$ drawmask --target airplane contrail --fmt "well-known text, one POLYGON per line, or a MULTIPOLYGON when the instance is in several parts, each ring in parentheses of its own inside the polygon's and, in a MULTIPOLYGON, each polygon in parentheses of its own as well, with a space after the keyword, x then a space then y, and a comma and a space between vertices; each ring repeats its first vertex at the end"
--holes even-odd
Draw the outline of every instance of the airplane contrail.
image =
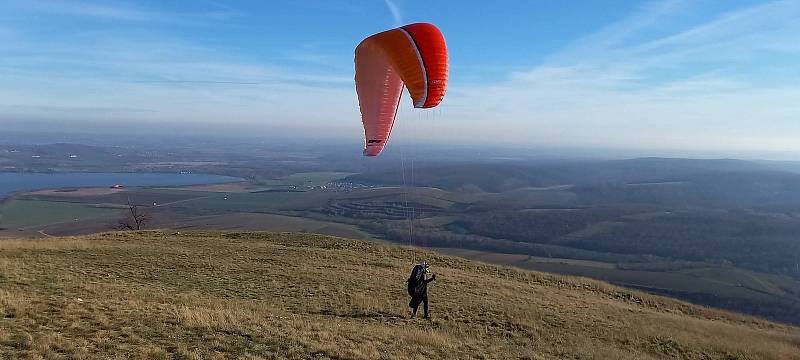
POLYGON ((403 21, 402 20, 402 16, 399 9, 395 3, 391 0, 384 0, 384 1, 388 8, 391 13, 394 20, 394 26, 398 27, 402 25, 403 21))

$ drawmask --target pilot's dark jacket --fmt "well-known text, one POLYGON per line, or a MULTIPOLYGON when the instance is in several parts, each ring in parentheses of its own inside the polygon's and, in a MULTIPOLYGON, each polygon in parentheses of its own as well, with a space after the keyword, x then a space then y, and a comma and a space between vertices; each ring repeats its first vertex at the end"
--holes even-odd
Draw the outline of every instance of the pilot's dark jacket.
POLYGON ((426 278, 427 269, 420 265, 416 265, 413 269, 407 281, 408 283, 408 293, 411 298, 409 305, 413 310, 413 314, 416 315, 417 309, 421 302, 424 304, 424 314, 425 318, 428 318, 428 305, 427 284, 435 279, 435 275, 429 279, 426 278))

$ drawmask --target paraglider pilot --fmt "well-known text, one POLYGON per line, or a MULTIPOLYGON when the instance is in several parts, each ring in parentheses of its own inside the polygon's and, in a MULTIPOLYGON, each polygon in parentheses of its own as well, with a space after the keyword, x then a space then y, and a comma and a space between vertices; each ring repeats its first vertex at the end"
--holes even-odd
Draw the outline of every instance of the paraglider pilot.
POLYGON ((435 280, 436 276, 434 274, 428 279, 429 269, 428 261, 423 261, 419 264, 415 265, 408 280, 408 293, 411 297, 409 305, 413 312, 411 317, 415 316, 420 303, 424 303, 424 316, 427 320, 429 317, 428 305, 427 284, 430 282, 435 280))

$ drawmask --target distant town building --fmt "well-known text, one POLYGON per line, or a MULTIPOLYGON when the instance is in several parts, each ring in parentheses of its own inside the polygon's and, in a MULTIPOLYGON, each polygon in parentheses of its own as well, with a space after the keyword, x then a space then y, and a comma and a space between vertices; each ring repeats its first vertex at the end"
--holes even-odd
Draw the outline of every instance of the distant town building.
POLYGON ((110 187, 113 189, 121 189, 126 187, 122 184, 115 184, 110 187))

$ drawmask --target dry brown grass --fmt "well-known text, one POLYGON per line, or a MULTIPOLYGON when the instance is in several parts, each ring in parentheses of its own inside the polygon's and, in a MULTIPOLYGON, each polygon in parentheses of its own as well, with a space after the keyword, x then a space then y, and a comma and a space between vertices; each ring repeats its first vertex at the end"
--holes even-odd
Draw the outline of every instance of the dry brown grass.
POLYGON ((286 358, 389 359, 464 358, 501 359, 515 358, 534 359, 800 359, 800 331, 795 328, 622 289, 600 282, 493 266, 408 248, 306 234, 145 232, 103 234, 84 237, 0 242, 0 357, 17 358, 268 359, 286 358), (404 281, 413 257, 429 259, 439 279, 431 287, 433 321, 408 318, 404 281))

